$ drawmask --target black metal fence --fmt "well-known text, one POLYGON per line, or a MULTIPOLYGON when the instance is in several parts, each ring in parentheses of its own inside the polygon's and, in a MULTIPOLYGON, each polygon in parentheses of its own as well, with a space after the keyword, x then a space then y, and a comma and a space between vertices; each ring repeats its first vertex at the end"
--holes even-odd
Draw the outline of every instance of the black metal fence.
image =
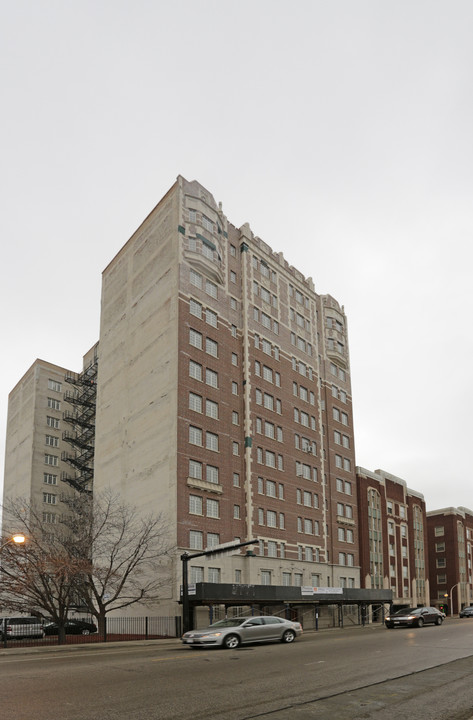
MULTIPOLYGON (((182 618, 178 616, 164 617, 147 617, 107 617, 105 632, 100 633, 97 631, 84 634, 68 629, 63 644, 89 644, 109 642, 174 638, 179 638, 182 633, 182 618)), ((44 629, 40 635, 27 637, 19 635, 13 636, 4 633, 0 638, 0 648, 7 648, 37 646, 53 646, 61 643, 56 629, 52 632, 48 628, 48 634, 44 634, 44 629)), ((74 618, 87 621, 97 625, 96 619, 86 618, 74 618)))

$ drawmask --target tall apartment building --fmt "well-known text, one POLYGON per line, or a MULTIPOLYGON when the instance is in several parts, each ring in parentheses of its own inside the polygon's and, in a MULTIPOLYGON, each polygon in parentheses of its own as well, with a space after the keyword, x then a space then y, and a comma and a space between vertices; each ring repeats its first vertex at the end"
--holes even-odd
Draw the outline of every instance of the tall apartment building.
POLYGON ((173 583, 167 601, 173 611, 179 596, 180 572, 179 555, 233 542, 259 539, 253 553, 237 552, 224 556, 201 557, 190 563, 190 581, 289 586, 359 586, 356 479, 347 323, 343 308, 330 295, 317 295, 313 283, 253 233, 248 225, 234 227, 203 185, 180 177, 103 272, 95 450, 95 489, 111 486, 144 512, 161 510, 170 521, 170 538, 177 549, 173 583))
POLYGON ((356 467, 360 545, 361 582, 365 588, 383 588, 392 590, 394 605, 430 605, 430 590, 428 576, 428 559, 429 555, 427 537, 426 509, 423 495, 408 488, 405 481, 382 470, 369 471, 361 467, 356 467))
POLYGON ((427 512, 427 520, 429 551, 429 570, 433 605, 447 605, 449 613, 457 613, 464 607, 473 603, 473 580, 472 573, 473 551, 473 512, 463 507, 456 508, 451 507, 427 512))
POLYGON ((77 373, 39 359, 34 362, 9 395, 3 497, 5 501, 20 497, 35 505, 36 509, 42 508, 43 522, 56 524, 64 510, 61 501, 76 491, 90 491, 92 486, 95 424, 95 408, 97 357, 96 344, 83 357, 83 371, 77 373))
POLYGON ((61 482, 61 475, 70 471, 68 463, 63 460, 62 456, 68 446, 61 437, 65 426, 63 419, 65 376, 69 371, 56 365, 37 359, 9 394, 5 462, 4 491, 4 501, 18 497, 25 498, 39 509, 42 508, 43 520, 47 523, 56 523, 61 512, 60 502, 62 494, 71 491, 68 485, 61 482))

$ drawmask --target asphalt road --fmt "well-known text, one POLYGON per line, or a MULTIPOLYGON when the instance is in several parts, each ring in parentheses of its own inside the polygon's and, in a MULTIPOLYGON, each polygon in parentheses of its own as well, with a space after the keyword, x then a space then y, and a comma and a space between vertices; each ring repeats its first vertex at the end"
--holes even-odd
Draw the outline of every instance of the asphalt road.
POLYGON ((307 633, 292 645, 273 644, 245 647, 234 650, 192 650, 176 641, 156 641, 137 644, 55 647, 25 651, 6 650, 0 653, 0 705, 2 718, 10 720, 220 720, 310 720, 314 718, 340 720, 359 718, 381 720, 411 719, 430 720, 473 720, 473 620, 448 619, 442 627, 428 626, 421 629, 400 629, 389 631, 381 627, 372 627, 307 633))

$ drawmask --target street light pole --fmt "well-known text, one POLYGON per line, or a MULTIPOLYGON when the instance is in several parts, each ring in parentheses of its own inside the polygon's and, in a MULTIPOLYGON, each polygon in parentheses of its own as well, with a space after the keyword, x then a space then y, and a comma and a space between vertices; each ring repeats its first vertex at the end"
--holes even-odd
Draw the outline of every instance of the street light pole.
MULTIPOLYGON (((454 616, 453 615, 453 590, 461 584, 459 583, 458 583, 451 587, 449 595, 450 597, 450 617, 454 616)), ((458 592, 457 595, 458 597, 458 592)))

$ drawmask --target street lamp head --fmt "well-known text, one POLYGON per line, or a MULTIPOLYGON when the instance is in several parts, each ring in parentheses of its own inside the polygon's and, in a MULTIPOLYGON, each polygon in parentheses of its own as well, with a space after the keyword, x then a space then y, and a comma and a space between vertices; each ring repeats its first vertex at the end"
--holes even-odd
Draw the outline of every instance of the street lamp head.
POLYGON ((21 533, 15 533, 15 534, 11 536, 3 542, 0 546, 0 551, 4 548, 10 543, 18 544, 22 544, 26 542, 26 536, 21 533))

